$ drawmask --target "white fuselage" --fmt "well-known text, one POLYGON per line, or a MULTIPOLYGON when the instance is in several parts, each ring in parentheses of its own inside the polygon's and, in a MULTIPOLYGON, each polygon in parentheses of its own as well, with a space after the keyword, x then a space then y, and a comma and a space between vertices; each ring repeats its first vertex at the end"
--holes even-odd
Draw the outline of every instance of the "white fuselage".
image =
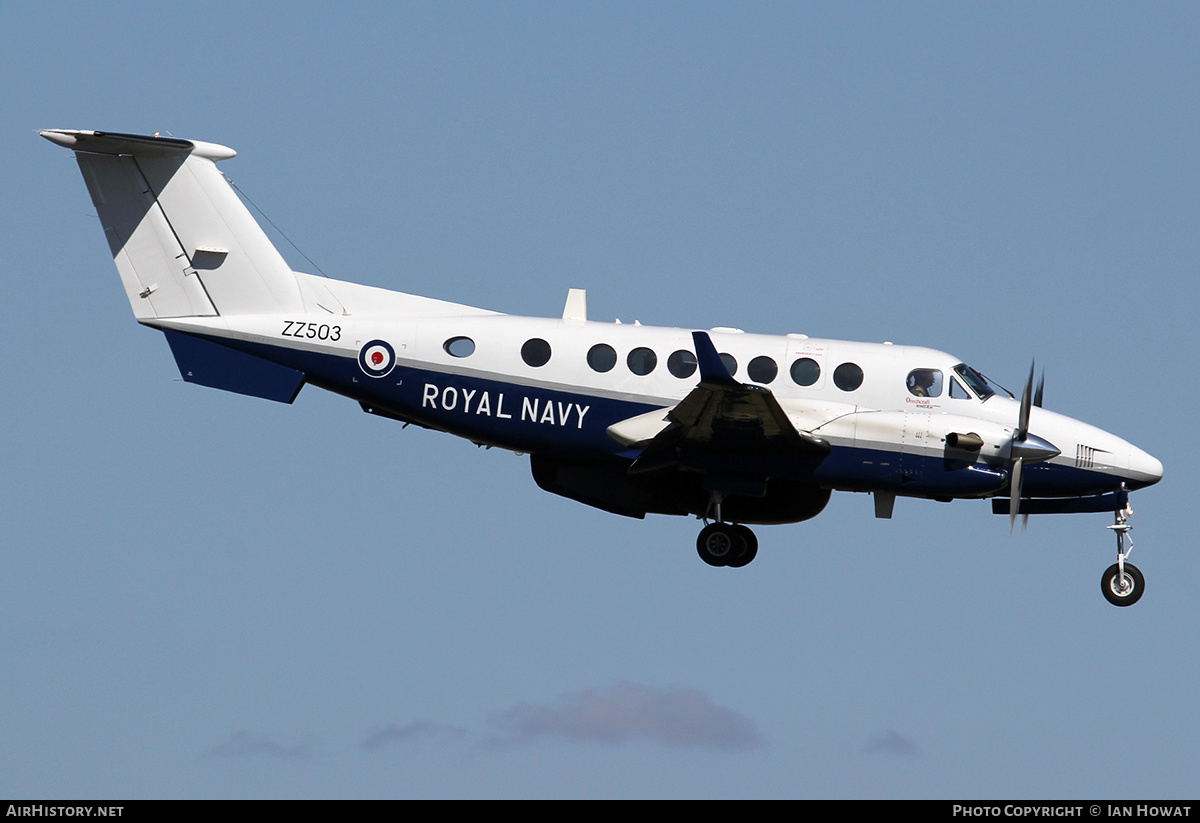
MULTIPOLYGON (((480 442, 519 451, 637 456, 629 440, 607 430, 630 418, 674 406, 698 384, 695 368, 671 370, 671 359, 678 351, 692 356, 692 330, 581 320, 518 317, 300 274, 306 293, 328 298, 317 312, 149 321, 149 325, 220 339, 305 372, 310 382, 380 407, 397 416, 480 442), (388 342, 395 353, 394 369, 377 377, 356 365, 363 346, 375 340, 388 342), (521 354, 528 341, 544 341, 543 364, 533 365, 521 354), (608 346, 607 355, 589 364, 589 351, 608 346)), ((717 350, 737 363, 730 370, 736 380, 770 389, 796 428, 828 440, 840 457, 830 469, 815 476, 831 489, 890 490, 915 496, 984 497, 999 493, 1005 483, 981 475, 965 486, 911 483, 917 463, 942 460, 950 433, 975 433, 983 440, 976 464, 1002 470, 1019 413, 1018 401, 997 393, 983 399, 955 370, 962 362, 947 353, 922 347, 743 333, 729 328, 708 331, 717 350), (937 396, 917 396, 907 382, 915 369, 938 374, 937 396), (835 378, 841 366, 852 374, 849 382, 835 378), (805 361, 793 378, 793 365, 805 361)), ((1158 460, 1118 437, 1071 418, 1034 407, 1029 429, 1061 451, 1031 471, 1025 494, 1061 497, 1100 493, 1125 484, 1132 489, 1155 482, 1163 472, 1158 460)))

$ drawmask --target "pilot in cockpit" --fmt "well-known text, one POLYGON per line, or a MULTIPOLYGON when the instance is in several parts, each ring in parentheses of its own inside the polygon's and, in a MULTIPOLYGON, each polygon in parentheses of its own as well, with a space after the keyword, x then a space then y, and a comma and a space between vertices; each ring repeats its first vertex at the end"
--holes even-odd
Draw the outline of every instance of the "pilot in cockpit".
POLYGON ((930 369, 915 369, 909 373, 906 382, 909 392, 916 397, 938 397, 941 393, 942 376, 940 370, 930 369))

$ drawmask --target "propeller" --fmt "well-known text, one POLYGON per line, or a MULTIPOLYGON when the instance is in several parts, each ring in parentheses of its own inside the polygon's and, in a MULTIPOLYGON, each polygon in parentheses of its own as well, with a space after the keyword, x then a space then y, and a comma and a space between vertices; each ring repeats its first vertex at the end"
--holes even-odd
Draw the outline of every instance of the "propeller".
MULTIPOLYGON (((1012 534, 1016 518, 1018 514, 1020 505, 1020 495, 1023 478, 1023 458, 1018 458, 1012 467, 1011 476, 1010 501, 1010 535, 1012 534)), ((1023 530, 1028 519, 1023 519, 1023 530)))
MULTIPOLYGON (((1045 376, 1043 372, 1035 391, 1034 380, 1036 364, 1031 362, 1031 369, 1021 397, 1018 424, 1010 444, 1010 457, 1013 461, 1010 480, 1010 534, 1013 529, 1019 511, 1023 482, 1024 467, 1026 460, 1033 462, 1048 460, 1058 455, 1061 451, 1042 438, 1029 434, 1029 423, 1032 406, 1043 407, 1045 376)), ((1023 525, 1027 522, 1028 514, 1023 516, 1023 525)))

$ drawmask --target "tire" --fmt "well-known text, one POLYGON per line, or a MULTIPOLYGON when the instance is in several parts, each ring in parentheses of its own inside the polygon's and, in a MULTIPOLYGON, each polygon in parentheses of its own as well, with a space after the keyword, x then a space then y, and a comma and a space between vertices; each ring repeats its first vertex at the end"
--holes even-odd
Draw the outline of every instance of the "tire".
POLYGON ((735 540, 735 551, 731 553, 726 565, 730 567, 739 568, 747 565, 756 557, 758 546, 757 538, 752 530, 745 526, 739 524, 731 527, 739 540, 735 540), (738 553, 736 549, 739 541, 743 549, 738 553))
POLYGON ((1128 590, 1122 590, 1121 582, 1118 578, 1119 570, 1119 564, 1114 564, 1105 571, 1101 583, 1102 593, 1111 604, 1121 607, 1127 607, 1137 602, 1143 594, 1145 585, 1144 577, 1138 568, 1127 561, 1124 565, 1125 577, 1129 586, 1128 590))
POLYGON ((697 539, 697 549, 700 557, 709 565, 719 567, 729 565, 729 559, 744 554, 745 548, 745 542, 744 537, 737 533, 732 525, 720 523, 713 523, 703 528, 697 539))

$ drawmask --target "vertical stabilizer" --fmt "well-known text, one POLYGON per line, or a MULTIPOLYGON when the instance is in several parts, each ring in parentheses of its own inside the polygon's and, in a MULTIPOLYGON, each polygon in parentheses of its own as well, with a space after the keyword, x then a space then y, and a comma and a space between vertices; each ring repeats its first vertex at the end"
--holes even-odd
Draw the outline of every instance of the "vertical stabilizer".
POLYGON ((274 313, 303 310, 300 291, 292 271, 218 170, 215 162, 234 156, 235 152, 225 147, 196 141, 89 131, 45 130, 40 135, 74 151, 136 317, 140 320, 174 317, 274 313))

